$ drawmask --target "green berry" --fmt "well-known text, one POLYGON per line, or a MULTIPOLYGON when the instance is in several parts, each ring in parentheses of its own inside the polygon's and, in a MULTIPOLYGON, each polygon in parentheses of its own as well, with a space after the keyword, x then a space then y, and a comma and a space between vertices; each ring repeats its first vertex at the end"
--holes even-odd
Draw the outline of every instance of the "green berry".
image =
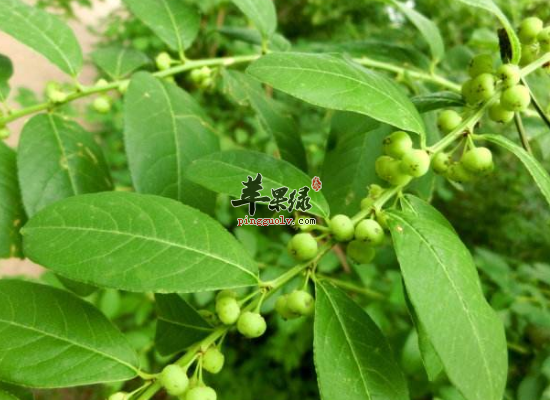
POLYGON ((373 199, 377 199, 379 197, 383 194, 384 190, 380 185, 375 184, 371 184, 368 189, 368 196, 373 199))
POLYGON ((367 197, 363 199, 362 198, 360 205, 361 210, 368 210, 372 207, 374 203, 374 199, 371 198, 371 197, 367 197))
POLYGON ((539 43, 537 42, 536 42, 531 44, 522 46, 522 50, 520 64, 521 65, 523 66, 531 63, 535 61, 539 58, 541 48, 539 43))
POLYGON ((256 338, 261 336, 265 333, 266 329, 266 322, 264 318, 258 313, 248 311, 244 311, 241 315, 238 320, 237 325, 237 330, 243 335, 248 338, 256 338))
POLYGON ((365 242, 370 245, 375 246, 381 245, 383 243, 385 235, 384 236, 384 231, 380 224, 376 221, 372 219, 367 219, 360 222, 357 226, 355 230, 355 236, 356 240, 365 242))
POLYGON ((509 111, 503 108, 499 102, 492 105, 489 109, 489 118, 494 121, 500 123, 507 123, 511 121, 514 117, 514 111, 509 111))
POLYGON ((65 93, 60 90, 51 90, 47 92, 47 93, 49 100, 54 103, 62 103, 66 101, 68 97, 66 93, 65 93))
POLYGON ((346 251, 347 254, 351 259, 360 264, 368 264, 374 259, 376 252, 373 247, 369 246, 364 242, 356 240, 352 240, 348 245, 346 251))
POLYGON ((468 150, 462 157, 461 162, 465 169, 472 173, 477 174, 482 174, 488 172, 492 170, 493 166, 492 154, 490 150, 484 147, 478 147, 468 150))
POLYGON ((461 91, 462 95, 467 104, 472 105, 478 102, 475 95, 473 85, 473 79, 469 79, 462 84, 461 91))
POLYGON ((211 373, 216 374, 220 372, 224 364, 225 358, 222 352, 216 347, 211 347, 202 355, 202 367, 207 371, 211 373))
POLYGON ((93 107, 96 112, 104 114, 107 113, 111 110, 111 99, 107 95, 103 95, 98 97, 93 101, 93 107))
POLYGON ((313 314, 315 301, 313 297, 307 291, 301 290, 296 290, 289 294, 287 301, 287 306, 289 311, 295 314, 306 316, 313 314))
POLYGON ((440 174, 444 174, 448 169, 451 164, 451 159, 448 153, 440 152, 434 155, 431 165, 435 173, 440 174))
POLYGON ((517 85, 509 88, 504 91, 501 96, 500 103, 502 107, 506 110, 515 112, 524 111, 530 105, 531 97, 529 91, 525 86, 521 85, 517 85))
POLYGON ((206 386, 198 386, 189 390, 186 395, 185 400, 217 400, 217 395, 214 389, 210 387, 206 386))
POLYGON ((335 216, 330 220, 328 225, 332 234, 336 240, 341 241, 348 241, 353 239, 354 231, 354 225, 350 218, 345 215, 340 214, 335 216))
POLYGON ((8 129, 6 128, 0 128, 0 140, 2 140, 8 138, 10 135, 10 133, 8 129))
POLYGON ((162 71, 165 70, 169 69, 172 63, 172 59, 170 55, 169 54, 165 52, 160 52, 155 59, 156 64, 158 69, 162 71))
POLYGON ((170 364, 165 367, 162 371, 160 377, 160 381, 164 388, 166 389, 167 393, 173 396, 178 396, 184 393, 187 389, 189 384, 189 380, 187 376, 186 372, 181 366, 174 364, 170 364))
POLYGON ((516 65, 512 64, 503 64, 497 71, 497 75, 499 79, 501 79, 505 87, 509 87, 517 85, 520 82, 521 76, 520 68, 516 65))
POLYGON ((118 90, 120 94, 124 94, 127 92, 130 82, 130 80, 125 80, 120 83, 118 87, 118 90))
POLYGON ((478 101, 484 102, 489 99, 494 95, 495 91, 495 80, 494 75, 488 73, 484 73, 474 78, 472 85, 474 98, 478 101))
POLYGON ((126 392, 122 392, 122 391, 120 392, 116 392, 109 396, 108 400, 127 400, 128 398, 128 393, 126 392))
POLYGON ((300 261, 308 261, 312 259, 317 255, 318 249, 318 245, 316 240, 311 234, 307 233, 300 233, 292 237, 288 245, 288 250, 290 254, 300 261))
POLYGON ((469 171, 465 169, 461 162, 456 163, 452 163, 449 167, 445 175, 448 179, 458 183, 464 183, 469 182, 473 179, 473 175, 469 171))
POLYGON ((223 324, 227 325, 231 325, 235 323, 238 319, 240 314, 240 307, 236 299, 231 297, 223 297, 217 301, 215 306, 218 317, 223 324))
POLYGON ((458 127, 462 121, 462 117, 456 111, 452 110, 445 110, 439 114, 437 124, 439 129, 444 133, 448 133, 452 131, 458 127))
POLYGON ((218 301, 223 298, 226 297, 235 298, 233 299, 237 298, 237 293, 231 290, 223 290, 219 292, 218 292, 216 296, 216 301, 218 301))
POLYGON ((522 44, 529 44, 534 42, 539 34, 543 29, 543 21, 536 17, 530 17, 523 20, 520 24, 518 31, 518 36, 522 44))
POLYGON ((474 78, 482 74, 488 73, 492 73, 493 69, 493 57, 489 54, 481 54, 472 58, 469 64, 468 68, 468 72, 471 77, 474 78))
POLYGON ((426 151, 417 149, 415 149, 406 153, 403 157, 400 163, 400 167, 402 172, 406 174, 414 177, 418 177, 422 176, 428 172, 430 164, 430 157, 426 151))
POLYGON ((291 311, 288 307, 288 300, 289 294, 285 294, 278 297, 275 304, 275 309, 278 314, 285 320, 292 319, 299 317, 299 315, 291 311))
POLYGON ((108 81, 102 78, 96 82, 95 87, 99 88, 103 88, 109 85, 108 81))
POLYGON ((298 217, 295 221, 296 225, 295 226, 300 230, 304 232, 309 232, 313 230, 313 229, 316 225, 315 224, 311 224, 305 223, 305 221, 302 217, 298 217))
POLYGON ((550 26, 545 28, 538 34, 537 39, 540 45, 540 50, 544 53, 550 52, 550 26))
POLYGON ((399 159, 408 151, 412 149, 413 143, 410 137, 405 131, 401 131, 394 132, 383 140, 383 146, 385 154, 392 157, 399 159))
POLYGON ((392 158, 388 156, 381 156, 376 160, 375 165, 375 169, 379 177, 394 186, 399 186, 408 184, 413 177, 403 173, 400 167, 401 162, 392 158))

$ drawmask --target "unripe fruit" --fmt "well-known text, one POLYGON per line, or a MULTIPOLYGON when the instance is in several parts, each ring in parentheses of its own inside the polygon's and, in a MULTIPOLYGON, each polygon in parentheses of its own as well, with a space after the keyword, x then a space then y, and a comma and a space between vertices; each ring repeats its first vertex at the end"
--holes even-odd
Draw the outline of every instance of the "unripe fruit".
POLYGON ((288 300, 289 294, 285 294, 278 297, 275 304, 275 309, 278 314, 285 320, 297 318, 300 316, 297 314, 292 312, 288 307, 288 300))
POLYGON ((451 164, 451 159, 448 153, 440 152, 434 155, 431 165, 435 173, 440 174, 444 174, 448 169, 451 164))
POLYGON ((503 64, 497 71, 497 75, 499 79, 501 79, 505 87, 509 87, 514 86, 520 82, 521 76, 520 70, 518 66, 513 64, 503 64))
POLYGON ((313 230, 313 229, 316 225, 315 224, 311 224, 305 223, 305 221, 302 217, 298 217, 297 219, 296 217, 296 227, 303 232, 309 232, 313 230))
POLYGON ((120 391, 122 392, 117 392, 109 396, 108 400, 127 400, 128 398, 128 394, 129 393, 125 392, 120 391))
POLYGON ((374 199, 370 198, 372 197, 369 197, 362 199, 360 205, 361 210, 368 210, 372 207, 374 203, 374 199))
POLYGON ((493 75, 489 73, 483 73, 476 77, 473 81, 472 86, 475 97, 477 101, 485 101, 489 99, 494 95, 495 91, 495 80, 493 75))
POLYGON ((243 335, 248 338, 256 338, 261 336, 265 333, 266 329, 266 322, 264 318, 258 313, 248 311, 244 311, 241 315, 238 320, 237 325, 237 330, 243 335))
POLYGON ((6 128, 1 128, 0 131, 0 140, 2 140, 8 138, 10 135, 10 133, 8 129, 6 128))
POLYGON ((362 241, 368 244, 373 246, 377 246, 383 243, 384 239, 384 231, 378 222, 372 219, 367 219, 360 222, 357 226, 355 230, 355 237, 358 241, 362 241))
POLYGON ((540 46, 540 50, 544 53, 550 52, 550 26, 545 28, 538 34, 537 39, 539 42, 540 46))
POLYGON ((468 71, 469 75, 473 78, 485 73, 491 73, 493 70, 493 57, 489 54, 481 54, 472 58, 470 62, 468 67, 468 71))
POLYGON ((290 312, 300 315, 304 316, 308 316, 313 314, 315 301, 313 297, 307 292, 303 290, 296 290, 289 294, 287 301, 287 306, 290 312))
POLYGON ((475 174, 482 174, 492 170, 493 167, 492 154, 490 150, 484 147, 478 147, 468 150, 462 157, 461 162, 465 169, 475 174))
POLYGON ((529 106, 531 99, 529 91, 525 86, 521 85, 517 85, 509 88, 504 91, 501 96, 500 103, 503 108, 509 111, 519 112, 525 110, 529 106))
POLYGON ((231 290, 223 290, 219 292, 218 292, 216 296, 216 301, 218 301, 226 297, 233 298, 237 298, 237 293, 231 290))
POLYGON ((206 386, 198 386, 189 390, 186 395, 185 400, 217 400, 217 395, 214 389, 210 387, 206 386))
POLYGON ((158 69, 162 71, 170 68, 172 62, 172 58, 169 54, 165 52, 160 52, 155 59, 156 64, 158 69))
POLYGON ((366 264, 370 262, 374 259, 376 253, 374 249, 363 242, 356 240, 352 240, 348 245, 346 251, 347 255, 353 260, 358 263, 362 264, 366 264))
POLYGON ((392 158, 388 156, 380 156, 376 161, 375 165, 375 169, 379 177, 394 186, 399 186, 408 184, 413 177, 406 174, 402 171, 400 166, 401 162, 392 158))
POLYGON ((165 367, 162 371, 160 377, 160 381, 164 388, 166 389, 167 393, 173 396, 178 396, 184 393, 187 389, 189 384, 189 380, 187 376, 186 372, 181 366, 174 364, 170 364, 165 367))
POLYGON ((371 184, 369 187, 368 194, 369 197, 373 199, 377 199, 379 197, 383 194, 384 190, 380 185, 375 184, 371 184))
POLYGON ((392 162, 395 161, 392 157, 385 155, 381 155, 383 156, 378 157, 375 162, 375 170, 377 174, 380 178, 385 180, 385 178, 389 173, 389 168, 392 162))
POLYGON ((238 319, 240 314, 240 307, 236 299, 231 297, 223 297, 217 301, 215 306, 218 317, 223 324, 227 325, 231 325, 235 323, 238 319))
POLYGON ((473 88, 473 79, 469 79, 462 84, 461 91, 462 95, 467 104, 472 105, 478 102, 477 101, 473 88))
POLYGON ((399 159, 408 151, 413 148, 413 143, 410 137, 405 131, 401 131, 394 132, 383 140, 383 146, 385 154, 392 157, 399 159))
POLYGON ((386 212, 382 210, 376 213, 376 219, 379 224, 384 228, 382 229, 389 229, 388 220, 388 216, 386 212))
POLYGON ((202 367, 207 371, 211 373, 216 374, 220 372, 224 364, 225 358, 222 352, 216 347, 210 347, 202 356, 202 367))
POLYGON ((423 150, 416 149, 408 152, 404 155, 400 163, 400 167, 402 172, 406 174, 414 177, 418 177, 422 176, 428 172, 430 164, 430 157, 427 152, 423 150))
POLYGON ((451 132, 459 126, 462 121, 462 117, 456 111, 452 110, 445 110, 439 114, 437 123, 438 127, 442 132, 447 133, 451 132))
POLYGON ((293 237, 290 241, 288 245, 288 250, 290 254, 300 261, 308 261, 312 259, 317 255, 318 249, 318 245, 316 240, 311 234, 307 233, 299 233, 293 237))
POLYGON ((521 65, 523 66, 531 63, 538 59, 540 55, 540 45, 538 42, 534 42, 534 43, 527 45, 522 46, 522 50, 520 64, 521 65))
POLYGON ((500 103, 494 103, 489 109, 489 118, 494 121, 500 123, 507 123, 511 121, 514 117, 514 112, 510 111, 507 110, 502 107, 500 103))
POLYGON ((465 169, 461 162, 456 163, 452 163, 449 167, 445 175, 449 179, 456 182, 461 183, 465 183, 473 180, 473 176, 469 171, 465 169))
POLYGON ((528 44, 533 43, 536 39, 538 35, 543 29, 543 21, 536 17, 530 17, 523 20, 520 24, 518 31, 518 36, 522 44, 528 44))
POLYGON ((66 93, 65 93, 60 90, 51 90, 47 92, 47 95, 50 101, 54 103, 62 103, 66 101, 68 97, 66 93))
POLYGON ((109 84, 108 81, 102 78, 97 81, 95 85, 98 88, 102 88, 108 85, 109 84))
POLYGON ((99 113, 108 113, 111 109, 111 100, 107 95, 103 95, 98 97, 93 101, 93 109, 99 113))
POLYGON ((352 239, 354 234, 354 225, 350 218, 345 215, 340 214, 335 216, 330 220, 328 225, 332 234, 336 240, 341 241, 348 241, 352 239))
POLYGON ((118 90, 120 94, 124 94, 127 92, 130 82, 130 80, 125 80, 120 83, 118 87, 118 90))

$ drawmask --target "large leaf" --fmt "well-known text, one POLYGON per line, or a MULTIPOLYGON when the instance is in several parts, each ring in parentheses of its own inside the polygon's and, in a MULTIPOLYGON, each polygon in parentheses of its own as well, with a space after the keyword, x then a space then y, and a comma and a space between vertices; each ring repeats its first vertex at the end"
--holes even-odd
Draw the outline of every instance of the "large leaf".
POLYGON ((196 9, 184 1, 178 0, 124 0, 124 2, 130 9, 134 15, 142 21, 172 49, 182 55, 186 49, 190 46, 196 37, 199 29, 200 21, 200 17, 196 9))
POLYGON ((531 155, 521 147, 503 136, 499 135, 484 134, 479 137, 483 139, 496 144, 506 149, 514 154, 524 165, 533 178, 549 204, 550 204, 550 177, 548 173, 538 161, 531 155))
POLYGON ((257 114, 262 127, 271 134, 277 144, 281 158, 295 165, 306 172, 307 168, 307 159, 305 149, 300 134, 300 130, 292 117, 284 108, 281 104, 266 95, 260 83, 248 76, 238 71, 224 71, 224 82, 226 85, 226 91, 238 102, 242 104, 243 100, 249 103, 257 114))
POLYGON ((114 80, 117 80, 125 77, 137 69, 149 63, 149 58, 143 53, 132 48, 118 47, 113 46, 95 50, 91 55, 93 62, 114 80))
POLYGON ((328 283, 317 280, 314 335, 314 355, 321 397, 324 400, 409 400, 406 381, 386 339, 367 313, 341 291, 328 283))
POLYGON ((502 322, 486 301, 483 295, 476 269, 470 254, 455 232, 435 219, 422 213, 417 215, 410 212, 390 211, 389 216, 392 236, 408 295, 418 318, 443 365, 451 382, 459 389, 467 400, 501 400, 505 387, 507 371, 507 345, 502 322))
MULTIPOLYGON (((259 172, 263 177, 262 184, 263 188, 262 195, 271 196, 271 190, 285 186, 289 188, 289 192, 295 189, 297 190, 304 186, 311 187, 312 180, 302 171, 285 161, 273 158, 265 154, 251 151, 236 150, 213 154, 193 162, 187 170, 187 176, 194 181, 214 191, 227 194, 234 197, 240 198, 243 187, 242 181, 246 181, 248 176, 255 178, 259 172)), ((329 207, 321 191, 317 192, 310 189, 308 194, 311 198, 310 203, 313 207, 307 212, 326 218, 329 214, 329 207)))
POLYGON ((0 327, 2 338, 0 342, 0 381, 31 387, 49 388, 74 386, 128 380, 136 376, 138 363, 136 355, 122 333, 96 309, 87 302, 65 291, 34 283, 15 280, 0 280, 0 327))
POLYGON ((10 92, 10 87, 8 82, 13 74, 13 66, 11 60, 7 57, 1 54, 0 55, 0 101, 5 102, 10 92))
POLYGON ((155 297, 156 301, 158 321, 156 326, 155 345, 160 354, 165 355, 170 355, 182 351, 191 345, 201 340, 212 332, 212 328, 192 306, 179 295, 175 294, 157 294, 155 297))
POLYGON ((405 130, 424 134, 424 128, 423 121, 411 102, 399 86, 379 73, 367 69, 347 59, 333 55, 284 52, 286 53, 273 53, 263 56, 248 67, 247 72, 259 80, 280 90, 312 104, 331 109, 357 112, 405 130))
POLYGON ((7 258, 21 256, 21 238, 19 232, 20 227, 24 224, 26 217, 23 209, 17 177, 16 154, 4 143, 0 141, 0 258, 7 258))
POLYGON ((1 0, 0 5, 0 29, 31 48, 40 53, 56 65, 63 71, 74 76, 78 74, 82 65, 82 55, 80 47, 73 32, 65 23, 56 17, 38 8, 29 6, 18 0, 1 0))
POLYGON ((192 161, 219 150, 219 142, 205 114, 191 96, 176 85, 156 79, 150 74, 141 71, 132 78, 125 100, 125 110, 124 133, 130 169, 137 192, 159 195, 175 199, 206 212, 212 212, 215 204, 215 195, 185 178, 184 174, 192 161))
POLYGON ((511 47, 512 58, 511 61, 512 63, 516 64, 520 61, 521 55, 521 45, 519 40, 513 27, 510 22, 506 16, 501 10, 494 2, 493 0, 458 0, 461 2, 470 6, 483 9, 491 13, 497 17, 505 29, 509 39, 511 47))
POLYGON ((0 382, 0 391, 7 393, 13 396, 19 400, 34 400, 34 395, 29 389, 14 385, 3 382, 0 382))
POLYGON ((432 57, 435 62, 441 61, 445 52, 443 40, 440 32, 436 24, 432 21, 405 3, 398 1, 393 1, 392 3, 399 8, 399 9, 415 26, 420 32, 429 46, 431 51, 432 57))
POLYGON ((84 130, 77 124, 52 114, 42 114, 34 117, 25 124, 20 140, 17 160, 23 200, 27 214, 31 216, 41 209, 50 204, 67 197, 79 194, 106 191, 112 189, 112 183, 108 167, 100 147, 95 141, 92 135, 84 130))
POLYGON ((32 218, 23 229, 25 254, 32 260, 58 273, 74 280, 99 286, 141 292, 191 292, 250 286, 257 284, 257 266, 240 243, 217 222, 205 214, 171 199, 155 196, 121 192, 109 192, 72 197, 56 203, 45 209, 32 218))
POLYGON ((270 37, 275 32, 277 25, 277 18, 274 3, 272 0, 232 0, 233 3, 249 18, 264 37, 270 37))

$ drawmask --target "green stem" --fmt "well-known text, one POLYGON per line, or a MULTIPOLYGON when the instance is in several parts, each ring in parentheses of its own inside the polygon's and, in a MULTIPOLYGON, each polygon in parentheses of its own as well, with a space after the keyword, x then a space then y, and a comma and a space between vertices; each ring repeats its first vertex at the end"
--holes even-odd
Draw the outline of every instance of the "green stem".
POLYGON ((403 189, 403 186, 393 187, 388 189, 375 201, 370 209, 362 210, 355 215, 351 219, 354 225, 360 221, 368 216, 371 212, 373 208, 378 209, 382 208, 384 204, 403 189))
POLYGON ((361 287, 352 283, 327 276, 325 275, 317 274, 317 279, 325 280, 330 282, 337 286, 347 290, 361 294, 373 299, 382 300, 386 298, 382 293, 363 287, 361 287))
POLYGON ((515 113, 514 116, 514 120, 522 146, 529 154, 532 154, 531 148, 527 137, 526 131, 525 131, 521 116, 519 113, 515 113))
POLYGON ((543 109, 540 103, 536 97, 534 92, 531 89, 525 79, 522 78, 522 81, 523 85, 527 87, 530 93, 532 103, 535 109, 538 114, 542 119, 544 121, 548 128, 550 128, 550 119, 549 117, 543 109))

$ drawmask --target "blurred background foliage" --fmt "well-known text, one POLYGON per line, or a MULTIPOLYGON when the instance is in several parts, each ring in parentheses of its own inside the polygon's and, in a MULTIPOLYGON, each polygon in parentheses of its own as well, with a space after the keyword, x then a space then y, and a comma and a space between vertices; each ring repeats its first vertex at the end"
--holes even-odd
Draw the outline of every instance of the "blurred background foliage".
MULTIPOLYGON (((550 400, 550 394, 550 253, 550 210, 527 173, 513 156, 499 152, 496 171, 491 178, 459 189, 442 180, 436 180, 433 201, 448 218, 475 255, 486 296, 505 321, 509 346, 509 380, 505 400, 550 400)), ((428 47, 411 23, 387 2, 358 0, 276 0, 279 21, 280 45, 304 51, 341 51, 429 71, 428 47)), ((268 334, 253 343, 230 337, 225 342, 226 366, 221 374, 212 378, 222 400, 285 399, 319 399, 312 357, 312 323, 310 319, 285 322, 271 314, 268 334)), ((387 246, 371 265, 348 266, 337 251, 323 260, 320 271, 338 275, 343 282, 363 288, 350 291, 387 334, 408 376, 412 399, 460 400, 461 396, 448 383, 444 376, 430 384, 423 369, 414 331, 407 311, 397 264, 391 247, 387 246)), ((473 53, 498 51, 497 22, 491 15, 449 0, 409 0, 409 4, 434 21, 442 32, 448 54, 435 71, 458 83, 466 79, 466 66, 473 53)), ((224 91, 219 78, 208 88, 200 88, 186 76, 177 76, 177 83, 197 98, 213 121, 221 136, 223 149, 245 147, 273 154, 277 148, 258 122, 252 110, 235 104, 224 91)), ((220 0, 185 0, 196 4, 203 13, 201 34, 187 56, 191 58, 204 58, 258 52, 258 47, 244 39, 250 37, 246 20, 231 3, 220 0)), ((145 368, 154 371, 169 360, 154 353, 153 347, 155 310, 153 297, 112 291, 98 291, 87 297, 124 330, 141 355, 145 368)), ((247 227, 235 228, 234 222, 241 212, 230 207, 228 199, 221 196, 216 216, 242 241, 269 275, 293 265, 283 246, 292 232, 282 227, 259 228, 247 227)), ((120 44, 133 47, 154 58, 160 51, 166 51, 161 41, 122 7, 93 29, 100 39, 99 47, 120 44)), ((307 150, 311 176, 320 174, 332 113, 277 94, 297 122, 307 150)), ((83 120, 96 133, 106 152, 118 186, 124 188, 131 186, 122 140, 122 101, 115 101, 113 112, 103 116, 89 108, 83 120)), ((548 0, 496 0, 515 25, 524 17, 534 15, 550 23, 548 0)), ((540 120, 533 118, 524 121, 537 156, 550 170, 550 134, 540 120)), ((100 399, 119 387, 111 386, 37 393, 37 398, 60 399, 100 399)), ((74 19, 73 6, 90 6, 89 0, 40 0, 39 5, 74 19)), ((545 108, 550 104, 550 74, 539 73, 529 79, 545 108)), ((404 76, 394 77, 402 82, 412 96, 438 89, 404 76)), ((513 138, 517 135, 513 124, 504 128, 483 120, 479 130, 483 132, 500 132, 513 138)), ((203 293, 187 297, 198 307, 212 309, 213 293, 203 293)), ((40 101, 41 95, 21 88, 17 99, 23 106, 40 101)), ((42 279, 57 285, 55 275, 46 274, 42 279)), ((435 112, 423 115, 432 127, 435 112)), ((274 305, 268 302, 266 312, 274 305)), ((67 106, 66 113, 75 112, 67 106)))

